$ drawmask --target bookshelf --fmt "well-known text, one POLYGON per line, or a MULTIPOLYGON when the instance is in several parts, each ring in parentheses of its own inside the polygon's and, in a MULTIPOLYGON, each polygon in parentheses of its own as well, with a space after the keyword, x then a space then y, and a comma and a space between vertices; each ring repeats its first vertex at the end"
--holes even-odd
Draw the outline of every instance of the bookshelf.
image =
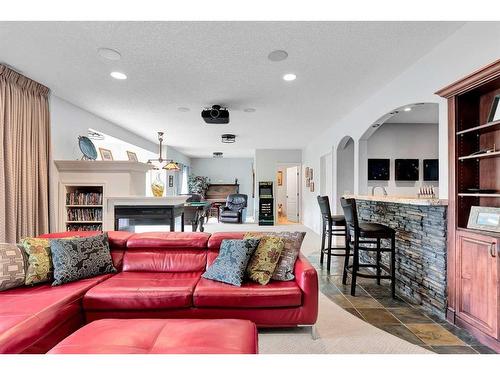
POLYGON ((472 206, 495 208, 500 207, 500 130, 500 121, 489 121, 492 104, 500 93, 500 59, 437 92, 441 96, 448 100, 449 191, 448 222, 447 279, 448 296, 447 319, 466 329, 483 343, 500 351, 500 233, 468 228, 468 222, 472 206), (481 150, 492 150, 487 153, 474 154, 481 150))
POLYGON ((63 227, 65 231, 94 231, 103 229, 104 215, 103 197, 104 193, 104 185, 70 184, 63 184, 64 211, 62 216, 63 218, 63 227))

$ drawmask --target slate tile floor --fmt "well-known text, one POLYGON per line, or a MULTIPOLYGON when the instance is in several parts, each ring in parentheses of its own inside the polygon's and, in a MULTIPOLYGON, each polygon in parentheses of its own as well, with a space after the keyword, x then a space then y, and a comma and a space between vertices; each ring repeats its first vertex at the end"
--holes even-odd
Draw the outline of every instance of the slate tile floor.
POLYGON ((382 280, 382 285, 377 285, 375 280, 359 278, 355 297, 350 295, 350 278, 347 285, 342 285, 342 277, 343 257, 332 257, 331 269, 329 274, 326 269, 326 256, 324 265, 319 265, 319 252, 311 255, 309 259, 318 271, 321 292, 336 304, 357 317, 395 336, 439 354, 495 354, 493 350, 483 345, 466 331, 453 325, 441 318, 425 311, 419 307, 411 305, 399 299, 391 298, 389 280, 382 280))

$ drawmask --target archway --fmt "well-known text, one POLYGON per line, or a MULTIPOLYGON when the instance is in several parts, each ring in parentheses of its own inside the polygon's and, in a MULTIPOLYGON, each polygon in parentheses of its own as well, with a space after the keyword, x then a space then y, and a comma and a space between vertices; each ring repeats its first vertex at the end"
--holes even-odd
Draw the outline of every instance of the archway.
POLYGON ((433 187, 435 195, 439 195, 438 167, 439 159, 439 109, 437 103, 414 103, 397 108, 381 117, 368 128, 359 141, 359 162, 358 189, 361 194, 381 194, 385 191, 389 195, 395 195, 416 197, 422 186, 433 187), (381 173, 382 169, 388 173, 381 173))
POLYGON ((345 136, 341 140, 338 145, 336 154, 337 158, 336 163, 336 195, 334 203, 334 211, 338 214, 342 214, 342 209, 340 205, 340 197, 345 194, 354 193, 354 142, 353 138, 349 136, 345 136))

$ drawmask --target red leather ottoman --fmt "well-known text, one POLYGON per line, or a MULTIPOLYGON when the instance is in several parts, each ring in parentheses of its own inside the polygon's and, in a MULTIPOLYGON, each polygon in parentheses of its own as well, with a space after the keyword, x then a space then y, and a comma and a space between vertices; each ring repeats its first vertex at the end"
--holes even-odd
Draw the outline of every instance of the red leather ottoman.
POLYGON ((254 323, 246 320, 224 319, 116 319, 105 319, 92 322, 72 334, 58 344, 47 353, 52 354, 256 354, 258 350, 257 330, 254 323))

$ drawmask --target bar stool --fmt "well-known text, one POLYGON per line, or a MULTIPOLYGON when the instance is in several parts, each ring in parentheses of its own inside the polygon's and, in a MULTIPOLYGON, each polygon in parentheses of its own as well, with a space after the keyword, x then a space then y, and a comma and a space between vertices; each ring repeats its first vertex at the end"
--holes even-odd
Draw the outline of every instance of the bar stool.
POLYGON ((353 245, 353 264, 349 266, 349 256, 346 256, 343 275, 343 284, 346 284, 348 272, 352 274, 351 295, 355 297, 356 281, 356 277, 362 277, 376 279, 379 286, 381 279, 390 279, 392 297, 395 298, 395 283, 396 279, 395 256, 395 230, 385 225, 368 222, 359 222, 358 219, 355 199, 349 199, 341 198, 341 203, 347 225, 347 248, 346 253, 350 255, 350 250, 351 242, 353 245), (376 252, 376 264, 359 264, 359 250, 376 252), (391 252, 391 264, 390 269, 380 264, 382 252, 391 252), (373 275, 359 272, 360 268, 376 268, 376 275, 373 275), (389 239, 392 245, 388 248, 381 247, 381 239, 389 239), (365 245, 375 245, 375 247, 368 247, 365 245), (382 269, 386 274, 382 275, 382 269))
POLYGON ((324 264, 323 263, 325 253, 327 256, 327 270, 330 271, 331 257, 334 256, 347 256, 347 245, 343 247, 332 247, 332 236, 343 237, 347 244, 346 222, 343 215, 331 215, 329 200, 328 196, 319 196, 318 194, 317 198, 320 208, 322 220, 322 237, 320 254, 320 264, 324 264), (327 247, 325 248, 326 237, 328 237, 327 247))

